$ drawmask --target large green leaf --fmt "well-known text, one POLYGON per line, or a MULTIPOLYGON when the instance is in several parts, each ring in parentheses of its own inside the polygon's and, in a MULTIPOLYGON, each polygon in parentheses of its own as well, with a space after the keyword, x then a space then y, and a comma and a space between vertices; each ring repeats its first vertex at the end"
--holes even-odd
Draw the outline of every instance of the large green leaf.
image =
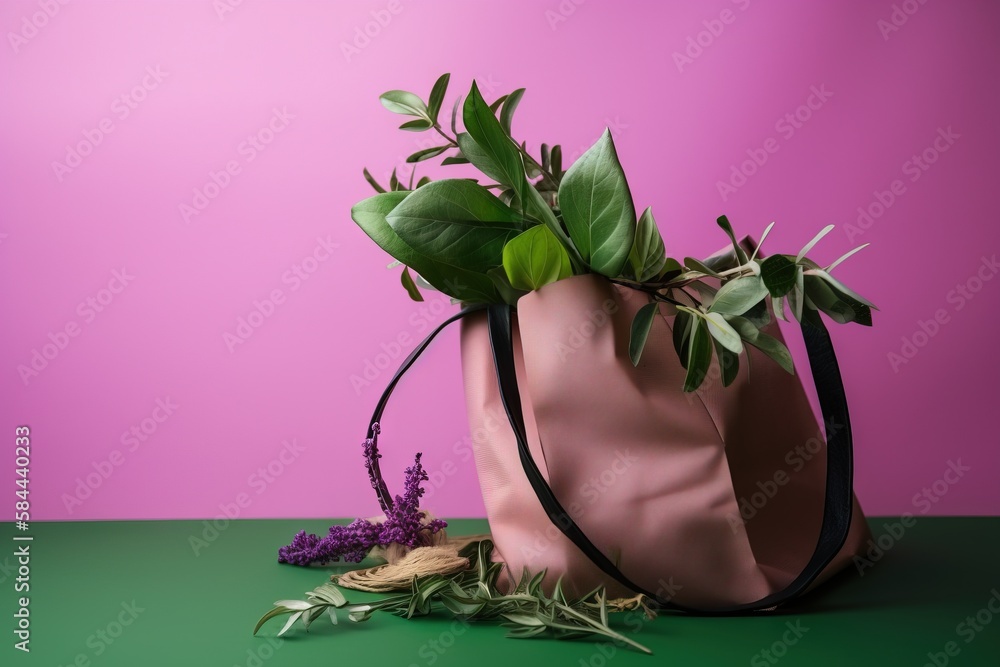
POLYGON ((783 297, 795 287, 797 265, 787 257, 783 255, 773 255, 763 260, 760 264, 762 279, 772 297, 783 297))
POLYGON ((637 366, 639 362, 650 331, 657 314, 659 305, 656 301, 654 301, 645 305, 639 309, 633 319, 630 330, 629 353, 633 366, 637 366))
POLYGON ((633 245, 637 224, 634 206, 624 172, 618 159, 610 131, 606 130, 600 139, 579 158, 567 172, 559 187, 559 204, 570 236, 585 263, 595 272, 611 277, 619 277, 633 245))
POLYGON ((753 307, 769 293, 760 277, 749 275, 727 281, 719 290, 710 308, 710 312, 717 312, 726 315, 741 315, 753 307))
POLYGON ((521 216, 482 187, 466 179, 447 179, 430 183, 413 192, 386 216, 388 223, 404 242, 415 250, 444 264, 484 274, 491 268, 502 264, 504 245, 524 229, 521 216))
POLYGON ((666 262, 665 250, 663 240, 649 207, 643 212, 638 221, 634 241, 629 256, 629 261, 633 275, 638 282, 644 282, 653 278, 660 274, 666 262))
POLYGON ((547 284, 569 277, 573 275, 569 256, 566 250, 550 230, 542 225, 536 225, 523 232, 509 241, 503 249, 503 265, 511 284, 515 289, 526 290, 535 290, 547 284))
POLYGON ((412 194, 405 191, 380 193, 353 206, 351 213, 352 218, 370 238, 392 257, 416 271, 420 277, 436 289, 462 301, 478 303, 502 303, 503 299, 489 278, 479 273, 445 265, 433 258, 418 252, 403 241, 388 223, 387 217, 399 203, 412 194))

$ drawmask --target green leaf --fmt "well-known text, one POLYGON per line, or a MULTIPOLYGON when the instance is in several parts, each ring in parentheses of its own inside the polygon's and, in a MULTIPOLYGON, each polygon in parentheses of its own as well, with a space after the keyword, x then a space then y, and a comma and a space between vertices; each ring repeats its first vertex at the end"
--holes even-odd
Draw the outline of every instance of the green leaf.
POLYGON ((761 279, 756 276, 745 276, 725 282, 719 290, 709 311, 729 315, 741 315, 754 306, 768 294, 767 289, 761 279))
POLYGON ((557 145, 552 146, 550 157, 550 172, 559 180, 563 173, 562 168, 562 152, 561 145, 557 145))
POLYGON ((759 328, 763 328, 769 324, 771 319, 767 306, 767 298, 760 301, 744 313, 743 316, 759 328))
POLYGON ((398 191, 405 190, 398 179, 396 169, 393 169, 390 178, 389 185, 390 191, 398 191))
POLYGON ((833 271, 833 270, 847 259, 870 245, 870 243, 865 243, 846 253, 826 267, 825 271, 829 273, 833 271))
POLYGON ((508 96, 506 95, 502 95, 487 106, 494 115, 495 115, 497 111, 503 104, 506 100, 508 96))
POLYGON ((629 256, 629 261, 635 279, 640 282, 645 282, 660 274, 667 260, 665 254, 664 243, 649 206, 639 218, 632 247, 629 256))
POLYGON ((509 241, 503 248, 503 264, 512 287, 522 290, 535 290, 547 284, 572 276, 572 269, 569 256, 564 247, 550 230, 542 225, 536 225, 523 232, 509 241))
POLYGON ((809 272, 820 277, 844 298, 867 306, 872 309, 879 310, 874 304, 859 294, 849 288, 831 275, 826 271, 817 269, 809 272))
POLYGON ((563 218, 570 236, 585 263, 595 272, 610 277, 619 277, 633 245, 637 222, 630 191, 609 130, 605 130, 601 138, 576 161, 565 175, 559 187, 559 201, 563 218))
POLYGON ((451 117, 451 127, 453 135, 457 136, 459 132, 457 128, 457 123, 458 113, 462 106, 462 96, 460 95, 456 100, 453 106, 451 117))
POLYGON ((407 131, 414 131, 416 132, 425 131, 432 128, 433 124, 429 120, 423 119, 417 119, 405 122, 399 126, 399 129, 407 131))
POLYGON ((418 188, 423 186, 431 182, 430 178, 426 176, 424 176, 418 180, 415 187, 418 188))
POLYGON ((292 610, 286 607, 276 606, 261 617, 255 626, 252 634, 255 636, 262 626, 270 619, 283 614, 287 614, 292 612, 292 610))
POLYGON ((733 329, 722 315, 716 312, 710 312, 702 315, 707 322, 709 331, 714 339, 723 346, 734 353, 738 354, 743 351, 743 347, 740 335, 733 329))
POLYGON ((388 223, 404 242, 417 252, 435 259, 443 264, 485 274, 487 270, 503 263, 503 249, 506 243, 523 231, 523 222, 520 216, 481 186, 464 179, 447 179, 433 182, 413 192, 386 216, 388 223))
POLYGON ((277 633, 277 637, 282 637, 294 624, 303 615, 304 611, 298 611, 290 616, 281 630, 277 633))
POLYGON ((525 92, 525 88, 519 88, 508 95, 501 110, 500 119, 500 123, 505 132, 511 136, 511 127, 513 115, 525 92))
POLYGON ((450 79, 450 74, 447 73, 440 76, 433 85, 429 98, 428 111, 428 115, 431 120, 436 123, 447 89, 450 79))
POLYGON ((514 189, 520 202, 524 202, 525 189, 529 187, 519 149, 503 129, 494 114, 486 104, 474 82, 463 108, 463 120, 468 134, 479 148, 481 154, 487 157, 490 171, 483 169, 460 141, 462 152, 475 166, 502 184, 514 189))
POLYGON ((684 267, 690 270, 702 273, 714 277, 718 277, 719 275, 715 270, 693 257, 685 257, 684 262, 684 267))
POLYGON ((363 170, 363 175, 365 179, 373 188, 378 193, 382 193, 387 192, 374 178, 365 167, 363 170))
POLYGON ((759 251, 775 224, 776 223, 772 221, 765 229, 760 239, 757 243, 751 258, 752 259, 756 258, 759 251))
MULTIPOLYGON (((476 303, 502 303, 503 300, 490 279, 480 273, 448 266, 434 258, 418 252, 402 240, 387 221, 388 214, 408 196, 412 196, 409 191, 383 193, 364 200, 355 205, 351 211, 352 218, 372 240, 395 259, 412 268, 426 281, 436 289, 462 301, 476 303)), ((434 184, 429 184, 412 193, 419 193, 434 184)))
POLYGON ((512 286, 508 277, 506 270, 503 266, 490 268, 486 273, 493 283, 502 298, 504 303, 514 305, 520 297, 527 293, 527 291, 517 289, 512 286))
POLYGON ((870 306, 855 300, 850 296, 839 291, 823 278, 817 275, 804 275, 805 294, 816 307, 821 310, 837 323, 844 324, 850 322, 857 322, 867 326, 871 326, 871 317, 870 306))
POLYGON ((679 275, 683 272, 684 268, 675 258, 667 257, 658 277, 659 280, 668 281, 679 275))
POLYGON ((403 286, 412 300, 418 302, 424 301, 423 297, 413 280, 408 267, 405 266, 401 274, 401 282, 403 286))
POLYGON ((645 305, 638 310, 632 321, 631 325, 629 347, 629 353, 633 366, 638 366, 643 351, 650 331, 657 314, 659 306, 657 302, 654 301, 645 305))
POLYGON ((717 356, 724 387, 730 386, 737 376, 739 371, 739 355, 733 352, 727 348, 716 338, 714 342, 715 351, 717 356))
POLYGON ((817 235, 802 248, 796 257, 795 261, 796 263, 800 262, 813 247, 826 235, 834 228, 834 225, 828 225, 821 230, 817 235))
POLYGON ((745 342, 757 348, 774 360, 785 370, 790 374, 794 374, 794 366, 792 358, 788 350, 783 343, 777 339, 760 331, 752 322, 743 317, 734 316, 725 318, 739 334, 745 342))
POLYGON ((748 262, 748 258, 744 250, 737 241, 735 234, 727 218, 724 214, 717 219, 717 223, 727 234, 731 241, 737 258, 740 264, 745 264, 748 262))
POLYGON ((437 156, 449 149, 451 147, 446 145, 445 146, 441 146, 424 149, 416 152, 406 158, 406 163, 414 163, 426 160, 437 156))
POLYGON ((784 255, 773 255, 761 261, 761 277, 768 291, 772 297, 783 297, 795 287, 797 265, 784 255))
POLYGON ((687 369, 689 352, 689 345, 692 326, 697 319, 686 310, 679 309, 674 320, 672 327, 672 336, 675 349, 678 355, 678 358, 683 368, 687 369))
POLYGON ((445 158, 441 163, 442 166, 446 165, 459 164, 468 164, 469 160, 460 153, 458 155, 450 156, 445 158))
POLYGON ((707 375, 711 364, 713 344, 713 338, 709 332, 706 320, 698 317, 692 324, 690 340, 688 346, 687 373, 684 382, 684 392, 696 391, 707 375))
POLYGON ((429 119, 428 109, 424 102, 416 95, 407 91, 397 90, 391 90, 381 95, 379 99, 384 107, 390 111, 397 114, 415 116, 425 119, 429 119))

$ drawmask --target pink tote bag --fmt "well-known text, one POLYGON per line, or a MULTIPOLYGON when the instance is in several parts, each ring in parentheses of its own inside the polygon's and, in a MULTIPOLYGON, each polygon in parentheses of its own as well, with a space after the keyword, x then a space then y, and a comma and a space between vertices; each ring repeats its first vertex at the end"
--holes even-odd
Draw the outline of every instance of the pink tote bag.
MULTIPOLYGON (((525 571, 545 573, 550 588, 559 578, 568 594, 583 594, 603 584, 612 597, 646 594, 662 608, 688 612, 732 614, 772 608, 799 596, 850 563, 860 552, 871 535, 852 489, 853 446, 846 400, 830 338, 818 315, 803 317, 802 330, 825 424, 817 422, 798 375, 790 375, 754 347, 745 347, 750 358, 729 387, 723 387, 716 361, 699 391, 683 393, 684 372, 671 341, 672 306, 662 303, 638 367, 633 367, 627 350, 633 316, 648 300, 644 294, 596 275, 580 275, 553 283, 520 298, 516 306, 471 306, 445 321, 413 351, 390 382, 375 411, 368 437, 373 438, 391 390, 436 335, 450 323, 462 320, 461 347, 464 382, 476 465, 497 557, 506 563, 512 583, 525 571)), ((763 331, 784 341, 774 319, 763 331)), ((373 483, 380 497, 389 495, 383 484, 373 483)))

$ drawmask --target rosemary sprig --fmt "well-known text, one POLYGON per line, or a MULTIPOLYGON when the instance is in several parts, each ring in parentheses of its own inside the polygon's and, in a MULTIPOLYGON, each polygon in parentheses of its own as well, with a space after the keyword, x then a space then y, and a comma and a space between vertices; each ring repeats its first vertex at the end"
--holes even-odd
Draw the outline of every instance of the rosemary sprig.
POLYGON ((306 629, 325 611, 333 623, 337 624, 335 609, 345 609, 351 622, 365 622, 378 610, 406 618, 428 615, 434 611, 444 610, 465 621, 495 621, 511 629, 507 636, 515 638, 548 637, 559 639, 600 638, 628 645, 650 655, 649 649, 612 629, 607 621, 609 612, 641 609, 648 615, 653 614, 641 596, 609 607, 605 589, 601 587, 578 599, 568 600, 559 581, 550 597, 541 589, 545 571, 532 575, 526 571, 513 591, 504 595, 496 586, 505 565, 491 561, 493 545, 489 539, 468 544, 460 553, 470 559, 470 568, 452 576, 434 575, 414 578, 410 591, 359 604, 350 604, 337 585, 327 582, 306 594, 307 600, 281 600, 259 620, 254 629, 255 635, 267 621, 278 616, 289 615, 277 636, 284 636, 299 620, 306 629))

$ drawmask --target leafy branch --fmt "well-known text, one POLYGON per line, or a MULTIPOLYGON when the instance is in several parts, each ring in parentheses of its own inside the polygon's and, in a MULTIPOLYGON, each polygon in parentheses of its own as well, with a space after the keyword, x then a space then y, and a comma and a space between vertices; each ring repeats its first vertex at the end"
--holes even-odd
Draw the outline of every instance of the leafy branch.
POLYGON ((444 155, 441 165, 469 164, 490 179, 485 186, 474 179, 421 180, 404 188, 393 171, 387 192, 365 169, 364 176, 378 193, 352 208, 352 217, 364 231, 404 266, 401 282, 411 297, 421 301, 420 287, 440 290, 458 301, 513 304, 526 293, 575 275, 595 273, 646 294, 649 301, 633 318, 629 344, 630 360, 637 366, 662 304, 664 316, 674 316, 672 339, 686 373, 684 391, 698 390, 708 373, 714 358, 719 360, 724 386, 734 382, 746 344, 757 348, 791 373, 794 369, 789 352, 781 342, 762 331, 775 317, 800 320, 820 311, 838 323, 872 324, 873 304, 830 275, 834 268, 865 246, 858 247, 824 268, 806 256, 832 227, 825 228, 795 256, 777 254, 758 260, 758 251, 775 223, 768 226, 751 255, 741 247, 726 215, 716 220, 731 242, 732 252, 704 260, 670 258, 650 207, 638 216, 609 130, 564 171, 561 147, 542 144, 538 160, 511 133, 513 115, 525 92, 522 88, 488 103, 475 85, 453 105, 450 135, 438 120, 451 75, 438 77, 426 103, 417 95, 401 90, 388 91, 379 98, 388 110, 411 118, 399 127, 408 131, 435 131, 447 143, 419 150, 406 159, 413 164, 444 155))
POLYGON ((283 636, 299 621, 307 631, 311 623, 326 613, 334 625, 338 625, 336 609, 344 609, 350 621, 357 623, 367 621, 377 612, 387 612, 407 619, 445 611, 466 622, 493 621, 511 629, 507 636, 516 638, 549 637, 559 639, 598 638, 624 644, 648 654, 651 650, 610 628, 608 612, 641 610, 652 618, 653 612, 641 595, 610 607, 603 587, 572 601, 565 595, 560 582, 556 582, 552 595, 546 595, 542 588, 545 571, 532 576, 526 571, 514 589, 507 594, 499 591, 498 584, 505 565, 491 560, 493 545, 489 539, 471 543, 459 552, 471 562, 469 568, 452 576, 434 575, 414 579, 409 592, 385 597, 365 603, 350 603, 336 585, 327 582, 306 594, 306 600, 279 600, 258 622, 253 631, 255 635, 272 617, 289 616, 277 636, 283 636))

